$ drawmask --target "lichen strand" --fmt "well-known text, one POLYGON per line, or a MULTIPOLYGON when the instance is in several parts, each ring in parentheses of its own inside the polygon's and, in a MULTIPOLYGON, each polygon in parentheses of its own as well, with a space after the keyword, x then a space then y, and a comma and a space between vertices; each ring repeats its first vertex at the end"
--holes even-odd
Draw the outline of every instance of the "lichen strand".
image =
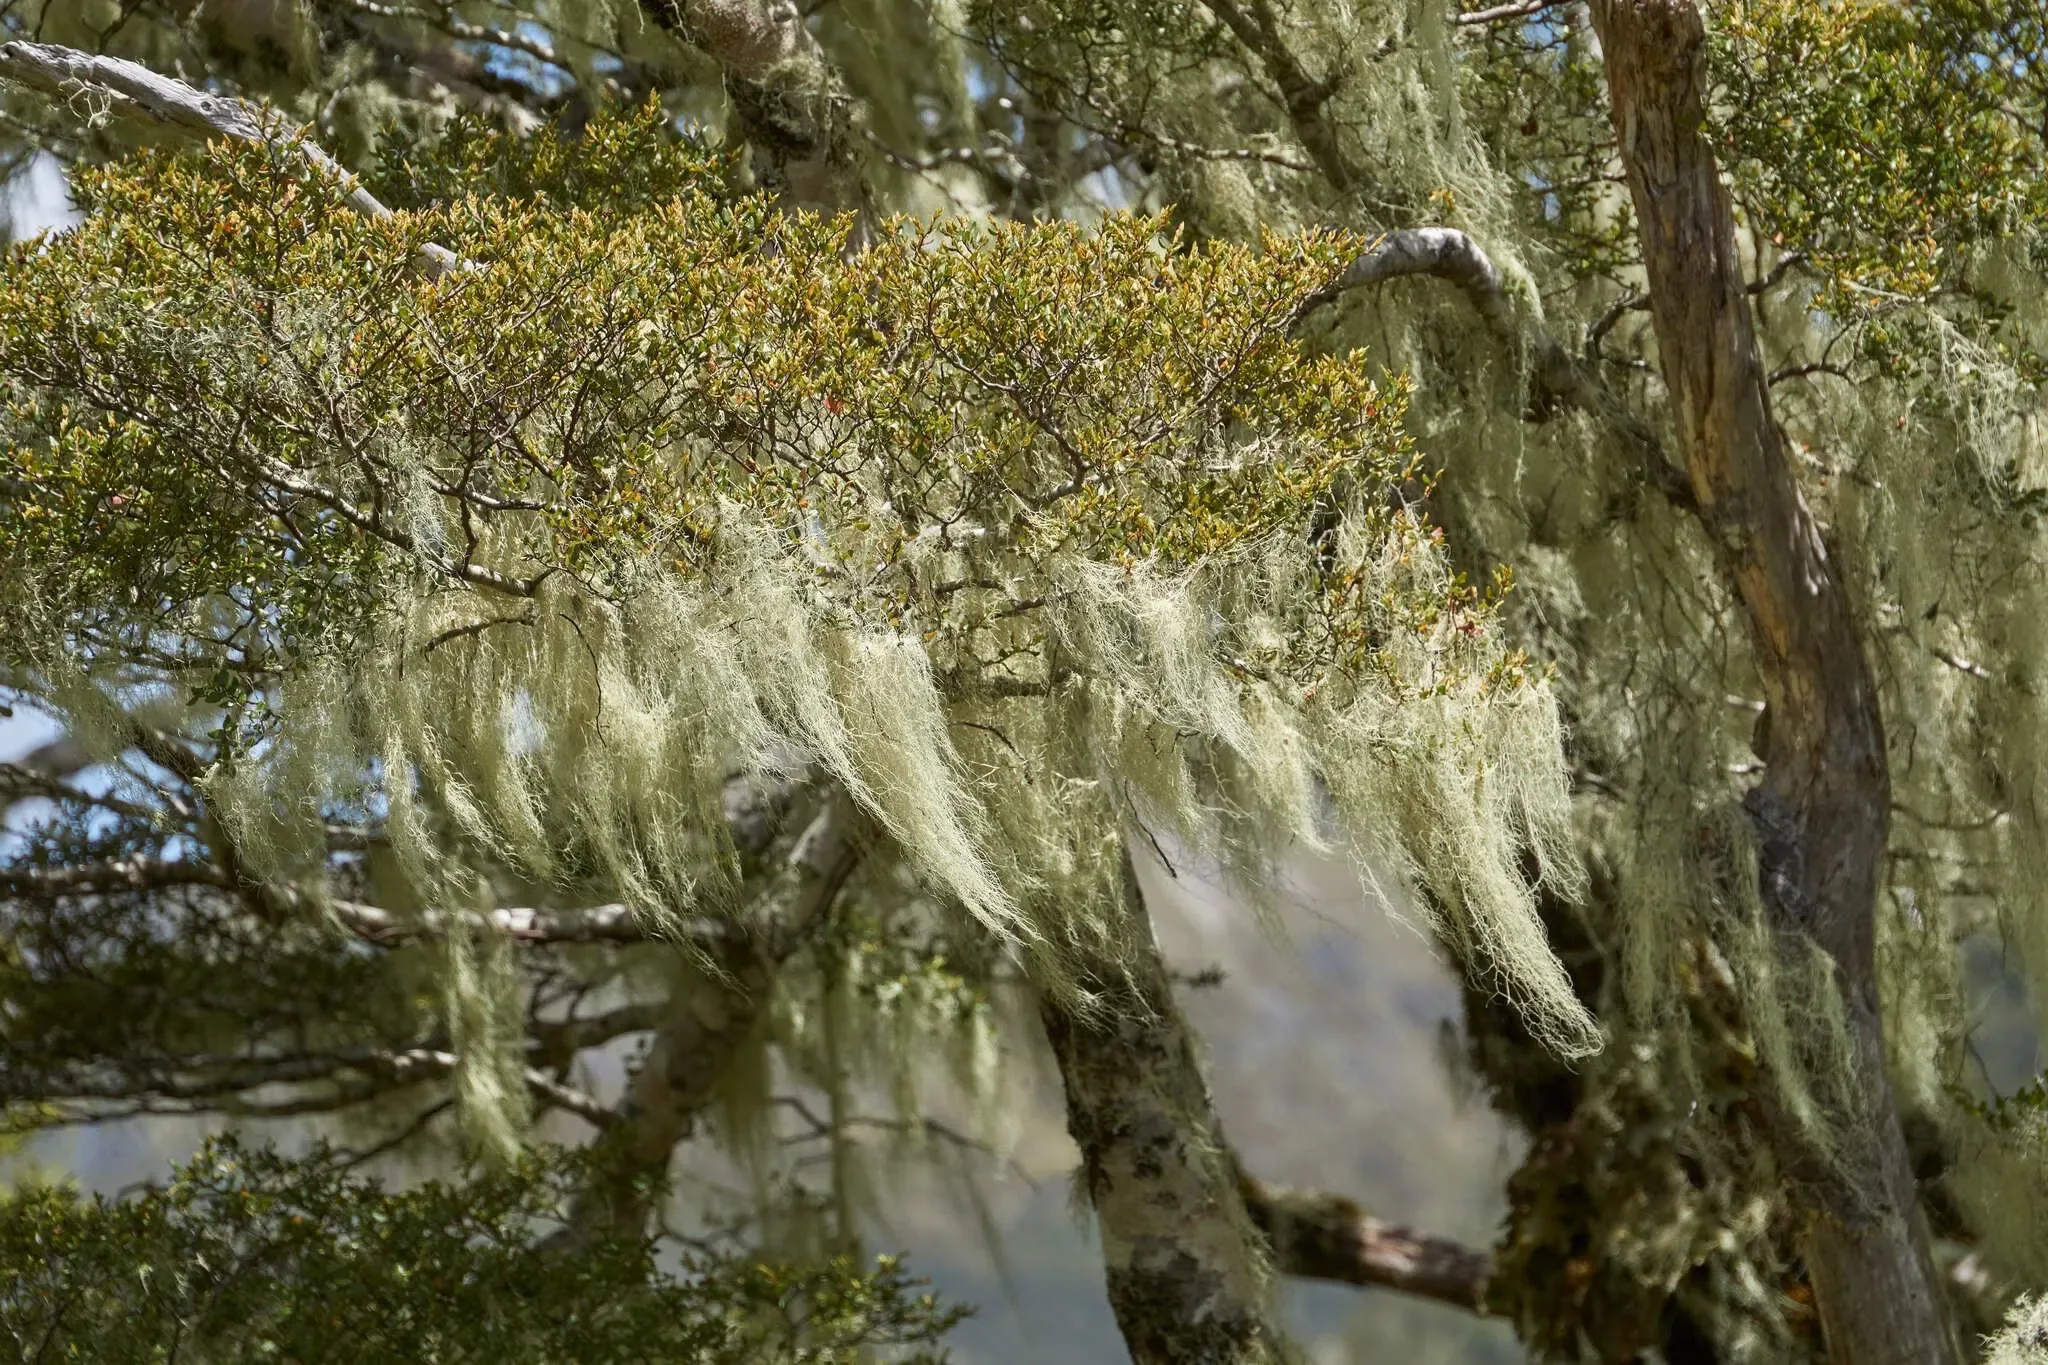
POLYGON ((1296 313, 1362 246, 1329 232, 1178 249, 1158 218, 1000 226, 891 224, 865 252, 843 253, 848 227, 705 186, 589 212, 522 189, 363 221, 284 156, 218 147, 81 173, 92 217, 65 238, 11 257, 0 290, 0 363, 19 493, 0 512, 0 569, 22 665, 47 672, 100 657, 92 642, 147 629, 179 638, 154 675, 202 707, 235 703, 205 788, 245 867, 318 906, 325 813, 377 808, 419 902, 469 905, 486 866, 661 917, 721 901, 733 870, 719 802, 732 773, 810 765, 852 794, 932 892, 1032 958, 1057 990, 1098 933, 1094 896, 1058 893, 1102 879, 1102 849, 1129 820, 1161 823, 1253 884, 1288 841, 1339 842, 1379 875, 1427 884, 1453 941, 1558 1050, 1584 1053, 1597 1037, 1536 927, 1525 869, 1567 891, 1577 882, 1554 702, 1492 628, 1504 582, 1474 588, 1448 569, 1441 536, 1386 493, 1421 481, 1402 431, 1403 387, 1373 382, 1363 355, 1311 355, 1291 336, 1296 313), (432 284, 405 272, 415 237, 448 242, 473 268, 432 284))
POLYGON ((2003 1329, 1987 1340, 1984 1357, 1985 1365, 2041 1365, 2048 1360, 2048 1302, 2022 1295, 2013 1305, 2003 1329))
MULTIPOLYGON (((1850 581, 1881 692, 1895 799, 1880 946, 1891 1069, 1914 1129, 1948 1134, 1926 1148, 1952 1155, 1969 1233, 2007 1273, 2038 1283, 2047 1192, 2025 1122, 1987 1130, 1955 1097, 1972 1086, 1953 942, 1995 932, 2036 984, 2048 973, 2048 841, 2041 840, 2045 579, 2040 520, 2048 504, 2039 387, 2048 338, 2039 19, 1983 0, 1747 0, 1704 8, 1715 46, 1712 135, 1732 180, 1774 411, 1838 568, 1850 581)), ((1529 1255, 1593 1243, 1627 1288, 1605 1305, 1653 1337, 1668 1287, 1684 1273, 1692 1318, 1712 1298, 1714 1346, 1728 1359, 1787 1360, 1784 1231, 1759 1224, 1746 1193, 1773 1183, 1729 1099, 1728 1076, 1773 1089, 1827 1167, 1857 1104, 1841 1010, 1828 1010, 1827 964, 1775 958, 1756 897, 1754 836, 1738 800, 1756 777, 1757 684, 1733 604, 1693 516, 1646 481, 1643 454, 1604 414, 1531 403, 1530 361, 1441 281, 1413 279, 1361 292, 1311 326, 1333 350, 1362 345, 1412 378, 1406 429, 1446 479, 1430 508, 1470 563, 1513 563, 1512 628, 1555 673, 1572 729, 1577 829, 1595 876, 1581 961, 1607 964, 1581 983, 1615 1042, 1554 1091, 1584 1112, 1531 1173, 1561 1187, 1590 1167, 1666 1189, 1665 1160, 1689 1163, 1667 1204, 1538 1211, 1529 1255)), ((1600 55, 1582 6, 1443 34, 1438 6, 1301 3, 1261 33, 1255 5, 978 0, 972 11, 1032 99, 1145 143, 1191 231, 1245 241, 1270 224, 1335 223, 1360 231, 1445 223, 1470 231, 1509 278, 1520 318, 1590 357, 1597 383, 1655 423, 1667 409, 1642 293, 1633 209, 1617 180, 1600 55), (1291 62, 1314 98, 1289 104, 1283 77, 1291 62)), ((1518 1049, 1488 1075, 1512 1092, 1541 1062, 1518 1049)), ((1532 1302, 1574 1352, 1573 1318, 1532 1302)), ((1572 930, 1580 912, 1560 907, 1551 928, 1572 930)))

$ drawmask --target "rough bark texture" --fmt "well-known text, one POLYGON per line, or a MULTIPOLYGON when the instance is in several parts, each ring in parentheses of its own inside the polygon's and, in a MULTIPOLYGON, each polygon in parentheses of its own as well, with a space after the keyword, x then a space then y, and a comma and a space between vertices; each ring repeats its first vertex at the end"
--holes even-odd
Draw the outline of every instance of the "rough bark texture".
POLYGON ((639 10, 651 24, 696 46, 720 65, 732 110, 753 150, 756 175, 787 205, 830 213, 866 209, 868 196, 862 179, 862 149, 855 104, 809 29, 798 6, 786 0, 639 0, 639 10))
MULTIPOLYGON (((1834 1360, 1864 1365, 1948 1361, 1957 1358, 1929 1259, 1907 1149, 1886 1075, 1874 962, 1876 902, 1888 832, 1889 774, 1876 690, 1846 594, 1813 516, 1804 504, 1769 404, 1727 197, 1703 129, 1706 70, 1703 27, 1691 0, 1596 0, 1591 9, 1604 52, 1613 117, 1638 217, 1662 368, 1700 517, 1743 608, 1767 705, 1755 744, 1766 774, 1745 799, 1757 833, 1761 901, 1788 955, 1816 942, 1832 956, 1850 1028, 1858 1112, 1845 1116, 1849 1169, 1798 1181, 1793 1191, 1808 1222, 1802 1243, 1834 1360)), ((1800 1171, 1803 1139, 1781 1122, 1787 1168, 1800 1171)))
POLYGON ((1170 982, 1126 854, 1121 901, 1111 909, 1124 942, 1122 955, 1083 962, 1084 981, 1104 993, 1103 1009, 1079 1017, 1062 1002, 1048 998, 1041 1013, 1064 1084, 1069 1129, 1082 1154, 1081 1179, 1098 1218, 1109 1300, 1135 1365, 1267 1365, 1283 1358, 1281 1338, 1268 1319, 1267 1275, 1259 1235, 1250 1222, 1185 1022, 1172 999, 1170 982))

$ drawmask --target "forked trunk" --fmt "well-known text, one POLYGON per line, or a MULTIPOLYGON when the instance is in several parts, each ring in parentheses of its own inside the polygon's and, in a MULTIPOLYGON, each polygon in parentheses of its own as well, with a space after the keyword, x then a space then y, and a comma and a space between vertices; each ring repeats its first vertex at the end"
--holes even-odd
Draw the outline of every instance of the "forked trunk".
POLYGON ((1875 911, 1888 832, 1889 773, 1877 693, 1846 592, 1800 491, 1770 407, 1726 191, 1704 132, 1705 36, 1693 0, 1593 0, 1618 140, 1636 209, 1661 365, 1699 514, 1744 613, 1767 706, 1756 743, 1766 774, 1745 800, 1756 829, 1761 899, 1786 967, 1800 967, 1816 943, 1830 955, 1848 1029, 1852 1113, 1844 1113, 1840 1155, 1818 1170, 1803 1132, 1787 1117, 1775 1125, 1787 1169, 1804 1173, 1791 1191, 1804 1220, 1803 1246, 1834 1361, 1857 1365, 1938 1365, 1958 1358, 1931 1262, 1905 1143, 1886 1071, 1874 965, 1875 911))
POLYGON ((1264 1245, 1248 1217, 1186 1023, 1177 1009, 1129 858, 1125 854, 1122 896, 1112 910, 1117 949, 1080 964, 1084 984, 1103 993, 1102 1008, 1082 1017, 1049 996, 1041 1011, 1063 1081, 1070 1131, 1082 1154, 1082 1179, 1098 1220, 1110 1303, 1135 1365, 1265 1365, 1282 1359, 1281 1338, 1270 1322, 1264 1245))

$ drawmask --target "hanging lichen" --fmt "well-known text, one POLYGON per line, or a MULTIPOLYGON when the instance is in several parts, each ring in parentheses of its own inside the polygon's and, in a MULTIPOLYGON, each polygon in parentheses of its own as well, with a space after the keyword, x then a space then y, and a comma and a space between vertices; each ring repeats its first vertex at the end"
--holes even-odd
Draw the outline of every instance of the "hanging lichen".
MULTIPOLYGON (((1555 712, 1545 687, 1492 632, 1497 597, 1450 574, 1436 533, 1384 494, 1414 472, 1400 428, 1403 390, 1373 383, 1361 357, 1310 356, 1289 335, 1299 307, 1363 247, 1336 233, 1176 250, 1159 219, 1113 218, 1097 228, 894 224, 849 258, 846 226, 700 190, 598 213, 482 196, 375 223, 347 215, 283 158, 221 150, 83 176, 87 224, 8 266, 1 346, 22 495, 0 514, 6 587, 31 665, 89 670, 101 640, 149 621, 195 642, 179 683, 232 687, 237 668, 272 677, 202 784, 243 866, 315 907, 324 901, 323 819, 333 808, 379 809, 399 867, 424 905, 470 905, 480 867, 621 898, 657 926, 723 899, 733 865, 720 803, 732 774, 816 768, 866 808, 925 886, 1064 985, 1067 942, 1091 936, 1119 831, 1156 821, 1254 884, 1289 844, 1337 841, 1377 874, 1427 886, 1446 932, 1562 1053, 1590 1049, 1594 1029, 1544 943, 1521 858, 1567 895, 1577 886, 1555 712), (406 275, 411 240, 449 241, 470 267, 437 284, 406 275)), ((455 1034, 475 1040, 501 1032, 460 1001, 476 976, 457 942, 455 1034)), ((489 1067, 467 1072, 466 1096, 495 1105, 518 1089, 489 1067)))

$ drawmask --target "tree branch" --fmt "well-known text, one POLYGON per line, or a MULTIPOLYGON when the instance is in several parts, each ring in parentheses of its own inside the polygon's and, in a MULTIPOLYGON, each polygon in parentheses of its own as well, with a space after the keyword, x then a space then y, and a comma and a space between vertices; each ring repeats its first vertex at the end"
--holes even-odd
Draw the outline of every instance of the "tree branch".
POLYGON ((0 868, 0 895, 15 897, 48 897, 193 886, 232 889, 233 883, 225 871, 211 863, 149 858, 135 858, 69 866, 0 868))
POLYGON ((1303 318, 1354 290, 1420 274, 1444 280, 1460 290, 1491 333, 1507 348, 1528 353, 1534 408, 1538 415, 1562 406, 1576 408, 1602 420, 1629 458, 1661 492, 1678 506, 1691 507, 1694 495, 1684 472, 1668 457, 1656 432, 1602 381, 1590 365, 1574 357, 1545 330, 1526 322, 1508 293, 1502 273, 1476 241, 1460 229, 1423 226, 1387 233, 1349 264, 1335 282, 1305 299, 1296 317, 1303 318))
POLYGON ((638 9, 651 24, 705 53, 724 70, 727 95, 762 170, 791 203, 827 212, 863 208, 867 193, 861 181, 853 100, 792 0, 638 0, 638 9))
POLYGON ((408 916, 360 901, 334 901, 333 914, 346 929, 371 942, 385 947, 444 935, 451 922, 490 928, 523 942, 535 944, 592 943, 641 943, 667 940, 689 942, 707 950, 723 950, 740 936, 737 926, 710 919, 685 919, 665 928, 646 921, 621 902, 571 910, 506 907, 484 912, 454 912, 431 910, 408 916))
POLYGON ((1352 1285, 1391 1288, 1487 1316, 1486 1293, 1492 1270, 1491 1254, 1454 1241, 1383 1222, 1367 1214, 1349 1198, 1317 1191, 1275 1189, 1241 1173, 1240 1184, 1248 1214, 1270 1243, 1276 1268, 1285 1274, 1352 1285))
MULTIPOLYGON (((18 40, 0 44, 0 75, 66 101, 98 99, 106 111, 142 118, 199 136, 212 135, 296 152, 313 170, 336 188, 350 208, 367 218, 382 219, 393 212, 361 184, 360 179, 290 125, 281 113, 236 96, 209 94, 127 59, 86 53, 58 45, 18 40)), ((414 266, 430 279, 445 275, 459 264, 455 254, 446 247, 427 242, 415 253, 414 266)))
POLYGON ((1321 79, 1311 77, 1298 56, 1282 39, 1279 20, 1266 0, 1202 0, 1205 5, 1259 62, 1277 91, 1304 149, 1327 180, 1341 193, 1360 188, 1360 177, 1341 149, 1336 128, 1328 116, 1328 104, 1338 87, 1342 69, 1321 79))
POLYGON ((1350 264, 1334 283, 1306 299, 1301 310, 1304 315, 1337 300, 1345 292, 1419 274, 1440 278, 1459 288, 1491 331, 1505 339, 1519 338, 1517 313, 1507 295, 1502 273, 1470 235, 1459 229, 1433 226, 1406 229, 1385 234, 1350 264))
POLYGON ((829 910, 859 861, 858 813, 844 793, 834 790, 794 843, 785 864, 762 893, 761 901, 784 908, 756 938, 735 937, 730 950, 716 961, 720 972, 675 993, 652 1038, 646 1058, 629 1081, 614 1131, 607 1137, 606 1168, 597 1185, 578 1201, 564 1236, 573 1240, 606 1224, 638 1230, 648 1215, 643 1177, 663 1175, 676 1145, 690 1135, 734 1052, 754 1027, 781 965, 829 910))
MULTIPOLYGON (((52 1078, 33 1098, 42 1103, 94 1106, 90 1111, 44 1124, 97 1121, 120 1114, 221 1112, 254 1117, 281 1117, 312 1113, 328 1113, 373 1099, 392 1090, 446 1077, 459 1062, 455 1053, 430 1046, 399 1049, 352 1049, 333 1053, 274 1058, 199 1058, 178 1063, 183 1070, 220 1070, 220 1075, 121 1079, 80 1075, 52 1078), (335 1091, 264 1101, 243 1098, 245 1093, 276 1085, 304 1085, 336 1080, 335 1091), (336 1079, 349 1072, 366 1078, 348 1085, 336 1079), (124 1104, 114 1115, 96 1107, 109 1103, 124 1104)), ((526 1086, 543 1105, 568 1112, 603 1130, 613 1126, 619 1115, 587 1093, 559 1081, 535 1066, 522 1068, 526 1086)))
POLYGON ((1517 0, 1516 3, 1503 4, 1483 10, 1460 13, 1454 16, 1453 22, 1460 26, 1483 26, 1505 21, 1529 18, 1572 1, 1570 0, 1517 0))

